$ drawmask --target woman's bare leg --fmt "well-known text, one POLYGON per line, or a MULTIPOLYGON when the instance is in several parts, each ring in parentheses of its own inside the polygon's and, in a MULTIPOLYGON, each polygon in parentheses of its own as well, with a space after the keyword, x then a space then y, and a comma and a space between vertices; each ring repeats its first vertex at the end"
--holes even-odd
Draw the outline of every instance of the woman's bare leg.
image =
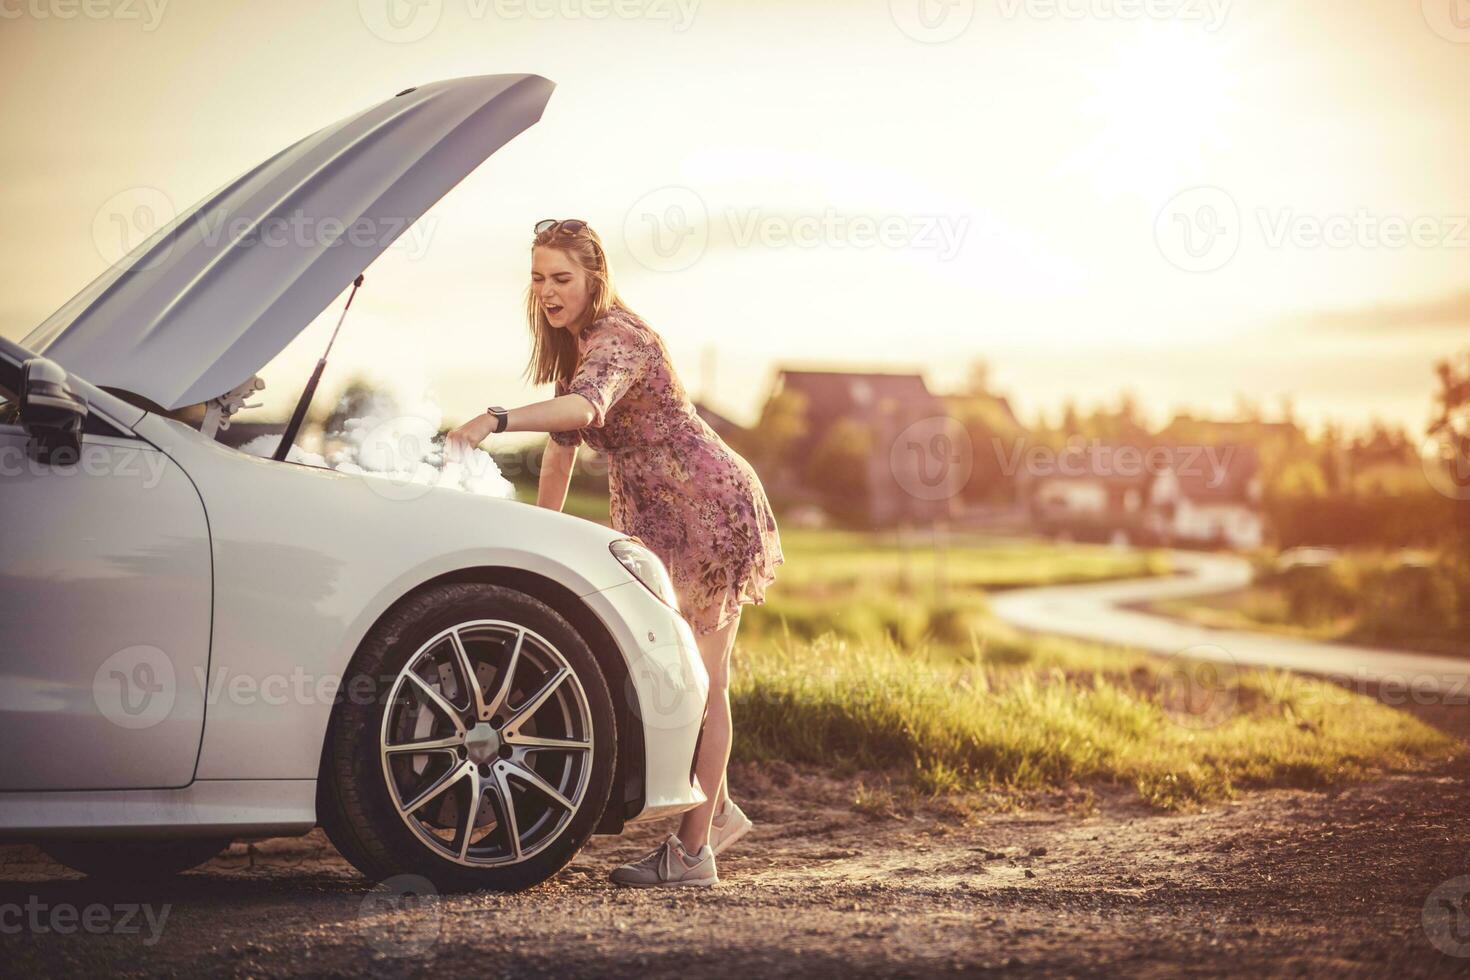
POLYGON ((729 674, 730 658, 739 621, 739 614, 724 629, 695 637, 710 680, 707 716, 695 772, 708 797, 704 803, 684 814, 678 832, 678 837, 690 853, 695 853, 707 843, 713 814, 726 791, 725 777, 732 741, 732 726, 729 696, 729 674))

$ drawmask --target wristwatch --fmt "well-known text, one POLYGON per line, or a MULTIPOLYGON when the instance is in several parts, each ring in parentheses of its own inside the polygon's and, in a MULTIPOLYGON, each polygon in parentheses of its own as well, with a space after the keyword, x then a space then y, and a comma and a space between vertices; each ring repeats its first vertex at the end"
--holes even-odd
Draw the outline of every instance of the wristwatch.
POLYGON ((492 406, 487 409, 487 413, 495 417, 496 421, 496 426, 493 433, 502 433, 508 423, 508 410, 500 406, 492 406))

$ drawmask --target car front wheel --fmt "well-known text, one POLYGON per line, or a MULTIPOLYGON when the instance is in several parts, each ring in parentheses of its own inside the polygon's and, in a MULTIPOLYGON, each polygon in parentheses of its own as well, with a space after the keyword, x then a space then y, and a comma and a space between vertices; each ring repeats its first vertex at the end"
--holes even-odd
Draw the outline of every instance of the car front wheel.
POLYGON ((322 822, 333 842, 348 860, 373 881, 399 874, 421 874, 443 890, 526 888, 548 878, 567 865, 595 829, 608 798, 618 739, 610 695, 598 663, 583 639, 559 613, 533 597, 500 585, 461 583, 433 587, 399 604, 375 627, 353 661, 332 720, 322 775, 322 822))

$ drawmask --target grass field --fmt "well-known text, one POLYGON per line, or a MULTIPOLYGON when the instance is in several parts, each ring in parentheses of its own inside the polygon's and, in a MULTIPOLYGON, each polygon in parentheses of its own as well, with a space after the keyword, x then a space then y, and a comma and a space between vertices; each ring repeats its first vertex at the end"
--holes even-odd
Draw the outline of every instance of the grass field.
MULTIPOLYGON (((1324 787, 1386 769, 1413 767, 1451 754, 1453 742, 1412 717, 1330 684, 1279 672, 1222 673, 1211 667, 1076 641, 1023 634, 997 621, 988 611, 988 590, 1169 573, 1167 554, 956 535, 866 533, 792 528, 781 532, 786 559, 763 605, 745 605, 733 663, 734 761, 816 764, 842 774, 875 773, 879 782, 860 791, 859 804, 881 809, 896 795, 935 795, 964 808, 1012 805, 1033 793, 1082 792, 1101 785, 1130 787, 1151 804, 1168 810, 1195 807, 1256 787, 1324 787)), ((567 510, 607 523, 607 500, 579 496, 567 510)))
POLYGON ((997 621, 988 613, 986 590, 1168 572, 1166 554, 976 538, 902 541, 889 535, 794 530, 782 534, 787 559, 763 606, 745 606, 733 669, 734 759, 755 763, 773 760, 817 764, 842 772, 877 771, 901 791, 1003 805, 1035 792, 1085 789, 1101 784, 1129 786, 1152 805, 1177 810, 1226 799, 1247 788, 1318 787, 1449 756, 1452 742, 1412 717, 1330 684, 1279 672, 1222 673, 1210 666, 1070 640, 1025 635, 997 621))
POLYGON ((1470 656, 1470 568, 1446 555, 1422 556, 1413 563, 1404 563, 1399 555, 1368 551, 1352 551, 1341 554, 1330 567, 1301 567, 1283 572, 1274 569, 1274 555, 1260 557, 1256 582, 1244 589, 1224 594, 1164 601, 1152 604, 1149 610, 1213 628, 1256 630, 1329 641, 1366 644, 1397 649, 1470 656))

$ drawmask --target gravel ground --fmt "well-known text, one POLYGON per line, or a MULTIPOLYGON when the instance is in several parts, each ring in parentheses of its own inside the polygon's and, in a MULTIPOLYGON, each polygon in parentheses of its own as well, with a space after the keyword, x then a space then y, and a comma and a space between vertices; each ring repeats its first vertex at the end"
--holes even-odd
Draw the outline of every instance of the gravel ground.
MULTIPOLYGON (((606 882, 607 870, 646 851, 675 825, 670 821, 594 841, 561 876, 527 893, 454 896, 424 901, 365 885, 319 835, 243 845, 165 886, 100 886, 57 868, 29 847, 0 848, 0 975, 74 974, 276 976, 357 974, 569 977, 810 974, 919 975, 1000 971, 1039 975, 1187 975, 1250 974, 1414 976, 1470 975, 1470 877, 1470 824, 1470 758, 1428 772, 1392 774, 1333 793, 1272 790, 1196 814, 1159 814, 1112 790, 1079 807, 1077 797, 964 821, 943 807, 877 815, 852 809, 856 783, 784 766, 736 768, 731 783, 757 828, 720 860, 722 883, 712 890, 621 890, 606 882), (91 930, 55 913, 70 907, 93 917, 91 930), (43 932, 30 926, 28 907, 39 908, 43 932)), ((1470 732, 1463 709, 1443 709, 1429 719, 1463 737, 1470 732)))

